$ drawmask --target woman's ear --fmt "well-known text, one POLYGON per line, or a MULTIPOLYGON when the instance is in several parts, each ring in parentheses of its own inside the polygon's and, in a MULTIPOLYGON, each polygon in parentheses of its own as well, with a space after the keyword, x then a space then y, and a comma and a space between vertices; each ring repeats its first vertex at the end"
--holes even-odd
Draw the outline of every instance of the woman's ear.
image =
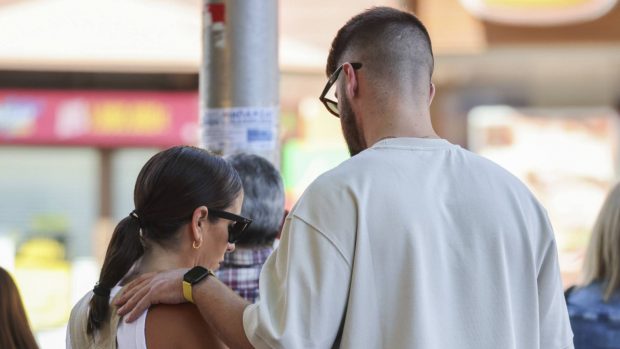
POLYGON ((204 231, 206 231, 207 227, 206 223, 208 215, 208 208, 205 206, 200 206, 195 209, 192 215, 191 226, 192 240, 195 242, 202 242, 202 235, 204 231))

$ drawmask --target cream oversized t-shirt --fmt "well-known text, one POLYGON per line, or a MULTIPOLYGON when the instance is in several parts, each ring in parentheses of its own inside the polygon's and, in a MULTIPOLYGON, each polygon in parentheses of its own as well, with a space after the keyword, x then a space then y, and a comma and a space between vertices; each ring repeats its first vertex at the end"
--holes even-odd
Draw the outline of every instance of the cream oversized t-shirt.
POLYGON ((287 218, 279 247, 264 265, 260 280, 260 301, 244 310, 244 329, 251 343, 258 348, 339 348, 504 349, 572 349, 572 335, 563 296, 553 232, 545 211, 522 183, 496 164, 441 139, 396 138, 383 140, 323 175, 311 184, 287 218))

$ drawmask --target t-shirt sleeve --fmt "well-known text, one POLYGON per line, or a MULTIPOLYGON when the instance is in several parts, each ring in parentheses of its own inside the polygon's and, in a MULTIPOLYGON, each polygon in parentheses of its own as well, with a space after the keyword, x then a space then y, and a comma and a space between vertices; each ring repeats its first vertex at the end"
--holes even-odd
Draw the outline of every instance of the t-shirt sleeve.
POLYGON ((337 336, 345 311, 350 281, 350 263, 329 237, 312 225, 292 213, 286 220, 280 244, 264 265, 260 278, 260 301, 245 308, 243 316, 244 330, 250 342, 257 348, 322 348, 331 347, 337 336))
POLYGON ((555 240, 551 240, 547 245, 542 258, 542 262, 537 279, 538 283, 539 310, 540 338, 540 348, 559 349, 573 348, 573 337, 564 296, 558 262, 557 250, 555 240))

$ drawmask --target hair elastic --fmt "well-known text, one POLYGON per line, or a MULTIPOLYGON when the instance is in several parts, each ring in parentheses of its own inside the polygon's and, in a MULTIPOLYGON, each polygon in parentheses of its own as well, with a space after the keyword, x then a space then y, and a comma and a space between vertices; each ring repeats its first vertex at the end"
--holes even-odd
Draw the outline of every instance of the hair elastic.
POLYGON ((130 212, 129 217, 137 221, 139 225, 140 228, 142 228, 142 222, 136 210, 135 209, 130 212))
POLYGON ((107 298, 110 296, 111 289, 100 285, 98 283, 94 286, 93 291, 93 293, 98 296, 102 297, 107 298))

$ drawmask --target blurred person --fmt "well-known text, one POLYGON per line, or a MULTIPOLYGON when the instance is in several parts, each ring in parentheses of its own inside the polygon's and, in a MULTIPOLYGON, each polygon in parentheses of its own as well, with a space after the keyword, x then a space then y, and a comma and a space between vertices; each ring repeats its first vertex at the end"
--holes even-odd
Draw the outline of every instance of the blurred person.
POLYGON ((152 307, 131 325, 120 322, 115 307, 109 304, 124 284, 142 274, 157 271, 198 266, 196 270, 204 272, 196 277, 205 277, 207 270, 217 268, 222 260, 225 252, 233 250, 235 241, 249 224, 251 220, 239 216, 243 198, 242 184, 235 170, 225 160, 202 149, 188 146, 178 146, 156 153, 142 168, 137 178, 134 190, 134 210, 117 224, 110 241, 97 285, 76 304, 71 313, 67 337, 67 348, 115 348, 118 342, 118 348, 218 348, 223 347, 212 328, 202 320, 197 308, 189 303, 175 306, 163 305, 152 307))
POLYGON ((258 298, 260 272, 264 263, 273 250, 274 242, 281 229, 285 213, 284 204, 284 186, 279 172, 269 161, 257 155, 247 154, 237 154, 225 158, 235 169, 239 175, 243 184, 244 198, 240 215, 253 218, 252 223, 236 243, 235 250, 226 254, 222 263, 216 274, 219 279, 248 301, 254 303, 258 298))
POLYGON ((594 226, 586 253, 583 272, 583 284, 577 287, 569 288, 566 293, 568 306, 572 327, 575 337, 575 349, 620 349, 620 182, 609 193, 602 207, 594 226))
MULTIPOLYGON (((431 80, 434 62, 430 39, 426 28, 413 14, 380 6, 353 17, 340 29, 332 43, 326 70, 329 78, 320 98, 330 112, 339 118, 351 158, 318 178, 309 186, 286 219, 280 244, 264 265, 260 278, 260 301, 249 305, 212 276, 192 286, 195 301, 205 320, 217 329, 226 343, 233 348, 364 348, 559 349, 572 348, 572 336, 561 283, 554 234, 545 210, 523 183, 494 163, 439 138, 431 125, 430 105, 436 90, 431 80), (334 87, 337 101, 325 96, 334 87)), ((121 314, 127 314, 130 322, 152 303, 183 303, 182 276, 186 269, 146 275, 130 284, 117 301, 121 314)))
POLYGON ((32 333, 30 327, 18 289, 10 274, 4 268, 0 267, 0 348, 5 349, 36 349, 38 346, 32 333))

